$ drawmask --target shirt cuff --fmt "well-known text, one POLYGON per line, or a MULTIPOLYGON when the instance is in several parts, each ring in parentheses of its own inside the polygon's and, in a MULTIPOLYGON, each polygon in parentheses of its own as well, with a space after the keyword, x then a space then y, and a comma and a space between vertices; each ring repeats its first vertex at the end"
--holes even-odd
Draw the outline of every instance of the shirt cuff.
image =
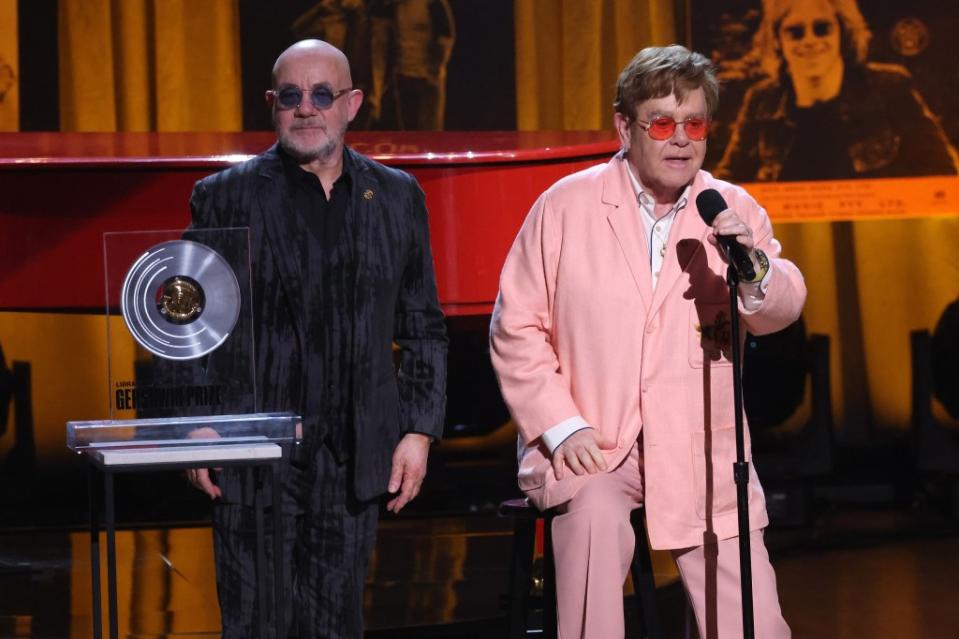
POLYGON ((543 442, 551 453, 571 435, 580 430, 591 427, 582 417, 577 415, 562 421, 549 429, 543 433, 542 438, 543 442))
POLYGON ((754 311, 758 310, 764 300, 769 285, 769 281, 772 273, 771 267, 759 282, 749 283, 741 283, 740 287, 743 306, 746 311, 754 311))

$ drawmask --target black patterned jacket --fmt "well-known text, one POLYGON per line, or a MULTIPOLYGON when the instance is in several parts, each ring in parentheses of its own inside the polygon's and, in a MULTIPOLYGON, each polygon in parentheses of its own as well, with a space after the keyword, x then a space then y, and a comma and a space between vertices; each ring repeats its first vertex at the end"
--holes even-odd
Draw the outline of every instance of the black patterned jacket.
MULTIPOLYGON (((404 172, 384 166, 348 149, 354 169, 350 203, 353 225, 355 275, 352 373, 354 442, 352 459, 355 496, 363 501, 385 493, 394 449, 402 434, 416 432, 439 438, 442 434, 445 407, 447 339, 437 294, 424 196, 415 179, 404 172), (398 371, 394 366, 393 342, 400 346, 398 371)), ((302 302, 298 229, 280 156, 275 146, 262 154, 197 182, 190 201, 193 228, 249 227, 253 317, 254 375, 257 389, 255 407, 237 407, 237 412, 291 410, 303 415, 307 388, 303 388, 305 344, 312 338, 302 302)), ((308 450, 323 438, 316 421, 304 423, 304 449, 308 450)), ((208 366, 217 366, 217 357, 231 357, 227 348, 212 353, 208 366)), ((220 483, 227 498, 232 489, 220 483)))

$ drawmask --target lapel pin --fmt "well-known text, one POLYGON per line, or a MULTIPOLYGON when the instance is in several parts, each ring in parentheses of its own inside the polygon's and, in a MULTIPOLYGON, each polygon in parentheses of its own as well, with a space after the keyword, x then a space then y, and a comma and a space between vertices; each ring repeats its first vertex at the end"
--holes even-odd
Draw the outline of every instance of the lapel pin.
POLYGON ((372 190, 368 189, 363 192, 363 198, 367 200, 371 200, 373 198, 374 194, 372 190))

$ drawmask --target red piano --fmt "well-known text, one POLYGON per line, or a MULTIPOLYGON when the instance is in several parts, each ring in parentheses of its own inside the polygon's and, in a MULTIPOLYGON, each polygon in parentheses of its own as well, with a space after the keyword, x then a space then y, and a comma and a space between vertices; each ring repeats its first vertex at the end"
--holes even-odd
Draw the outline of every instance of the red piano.
MULTIPOLYGON (((51 134, 16 133, 0 135, 0 221, 4 230, 0 244, 0 310, 102 309, 102 233, 107 231, 177 229, 189 222, 187 202, 193 183, 201 177, 264 150, 274 141, 273 133, 199 133, 51 134)), ((441 300, 448 315, 489 313, 497 288, 497 278, 510 243, 535 198, 552 182, 574 171, 608 159, 619 148, 613 132, 553 132, 359 133, 350 133, 348 141, 353 148, 384 163, 407 170, 417 178, 426 193, 441 300)))

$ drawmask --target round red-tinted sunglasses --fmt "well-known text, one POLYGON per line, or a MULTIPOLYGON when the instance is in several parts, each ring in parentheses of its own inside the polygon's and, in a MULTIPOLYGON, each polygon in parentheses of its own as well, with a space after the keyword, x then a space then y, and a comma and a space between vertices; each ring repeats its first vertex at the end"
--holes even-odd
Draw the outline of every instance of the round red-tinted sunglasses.
POLYGON ((708 134, 709 126, 709 118, 699 117, 691 117, 679 122, 670 117, 660 116, 647 122, 636 120, 637 124, 648 133, 653 140, 662 141, 670 139, 674 134, 677 126, 682 125, 686 135, 690 140, 697 141, 705 140, 708 134))

